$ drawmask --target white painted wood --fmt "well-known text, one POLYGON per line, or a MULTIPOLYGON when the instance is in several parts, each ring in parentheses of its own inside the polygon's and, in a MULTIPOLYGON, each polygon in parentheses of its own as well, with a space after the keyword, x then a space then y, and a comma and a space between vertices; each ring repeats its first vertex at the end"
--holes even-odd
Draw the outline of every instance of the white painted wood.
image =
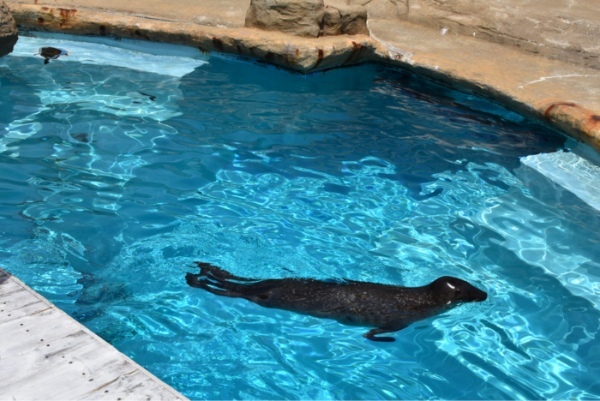
POLYGON ((0 268, 0 399, 33 400, 186 400, 184 397, 63 312, 23 283, 0 268))

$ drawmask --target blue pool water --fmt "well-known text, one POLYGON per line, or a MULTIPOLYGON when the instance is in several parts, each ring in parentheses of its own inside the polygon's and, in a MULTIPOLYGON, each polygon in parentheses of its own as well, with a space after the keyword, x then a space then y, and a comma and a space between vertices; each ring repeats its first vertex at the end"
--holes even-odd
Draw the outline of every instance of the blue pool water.
POLYGON ((302 76, 260 65, 185 51, 181 54, 141 53, 65 41, 22 38, 14 55, 0 59, 0 264, 129 356, 188 397, 202 399, 600 399, 600 219, 594 187, 599 169, 597 154, 536 123, 489 102, 382 66, 365 66, 302 76), (211 262, 242 276, 343 278, 413 286, 425 284, 442 275, 458 276, 489 292, 486 303, 464 305, 395 333, 396 343, 373 343, 361 337, 366 329, 259 306, 243 300, 220 297, 187 286, 183 277, 196 260, 211 262), (32 52, 43 43, 63 48, 70 54, 46 65, 32 52), (581 169, 566 168, 580 162, 581 169))

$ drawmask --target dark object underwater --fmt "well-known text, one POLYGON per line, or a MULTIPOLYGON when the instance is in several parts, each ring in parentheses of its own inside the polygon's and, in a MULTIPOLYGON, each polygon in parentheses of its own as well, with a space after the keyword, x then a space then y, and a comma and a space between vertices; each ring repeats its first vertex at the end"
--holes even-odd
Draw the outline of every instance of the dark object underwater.
POLYGON ((396 340, 391 337, 374 337, 379 334, 401 330, 416 321, 433 316, 450 309, 462 302, 478 302, 486 300, 487 293, 460 279, 447 276, 441 277, 427 285, 419 287, 404 287, 348 280, 334 281, 322 281, 314 279, 275 279, 257 280, 235 276, 224 270, 208 263, 196 262, 200 270, 199 274, 187 273, 186 278, 188 285, 206 290, 214 294, 232 297, 241 297, 265 307, 282 309, 323 318, 330 318, 344 324, 376 327, 363 335, 369 340, 391 342, 396 340))
POLYGON ((68 55, 68 51, 52 47, 43 47, 39 49, 39 55, 41 55, 44 59, 44 64, 48 64, 48 63, 50 59, 56 59, 60 56, 63 55, 68 55))

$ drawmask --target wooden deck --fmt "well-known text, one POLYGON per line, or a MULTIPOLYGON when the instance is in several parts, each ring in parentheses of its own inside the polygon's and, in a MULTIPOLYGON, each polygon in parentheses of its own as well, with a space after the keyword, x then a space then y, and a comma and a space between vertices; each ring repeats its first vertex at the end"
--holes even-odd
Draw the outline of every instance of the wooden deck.
POLYGON ((13 276, 0 268, 0 400, 10 399, 23 400, 84 400, 99 399, 122 400, 186 400, 183 396, 167 385, 70 317, 13 276))

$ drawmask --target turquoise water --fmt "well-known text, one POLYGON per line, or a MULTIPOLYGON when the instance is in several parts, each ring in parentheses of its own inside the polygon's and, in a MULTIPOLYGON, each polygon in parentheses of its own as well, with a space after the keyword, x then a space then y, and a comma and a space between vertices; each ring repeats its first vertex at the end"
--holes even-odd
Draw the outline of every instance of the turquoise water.
POLYGON ((116 63, 99 65, 98 52, 78 58, 85 51, 68 42, 58 43, 71 53, 46 65, 28 49, 0 60, 0 264, 133 359, 191 399, 600 399, 600 373, 600 212, 591 204, 520 161, 522 157, 541 154, 572 155, 586 159, 592 175, 599 162, 596 154, 545 127, 484 100, 422 80, 411 74, 378 66, 365 66, 302 76, 264 66, 214 56, 174 59, 143 56, 138 66, 116 63), (361 337, 368 328, 344 326, 336 322, 261 307, 243 300, 220 297, 187 286, 183 277, 195 260, 211 262, 242 276, 343 278, 407 285, 423 285, 442 275, 458 276, 489 292, 487 302, 462 306, 393 334, 396 343, 373 343, 361 337), (182 71, 144 70, 163 62, 168 66, 191 67, 182 71))

